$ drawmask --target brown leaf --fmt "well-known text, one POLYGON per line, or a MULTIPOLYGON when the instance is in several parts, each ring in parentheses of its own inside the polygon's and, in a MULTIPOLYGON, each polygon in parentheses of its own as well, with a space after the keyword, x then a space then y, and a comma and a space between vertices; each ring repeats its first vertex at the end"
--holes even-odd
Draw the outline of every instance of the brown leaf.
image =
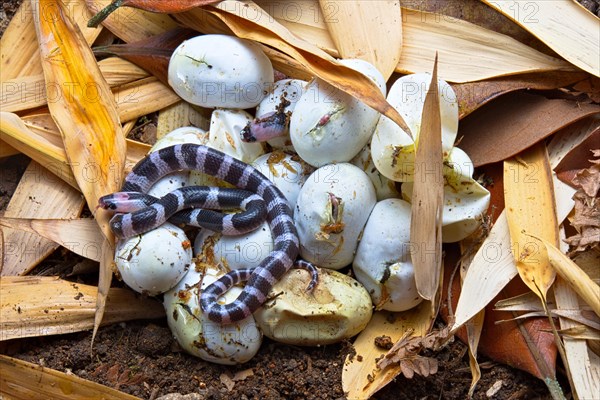
POLYGON ((252 2, 241 3, 233 1, 221 1, 218 6, 209 6, 174 15, 176 19, 186 25, 201 32, 210 33, 222 33, 222 27, 223 23, 238 37, 255 41, 274 48, 292 57, 315 76, 322 79, 337 88, 355 97, 374 109, 385 115, 396 123, 407 132, 411 132, 401 116, 388 102, 372 80, 363 74, 339 63, 333 58, 313 44, 298 37, 274 19, 265 11, 252 2))
POLYGON ((518 92, 509 94, 500 97, 463 120, 459 128, 458 137, 462 138, 460 146, 470 157, 475 167, 507 159, 549 136, 564 127, 589 115, 600 113, 600 106, 589 104, 579 104, 573 101, 561 100, 550 100, 541 96, 518 92))
POLYGON ((583 72, 553 71, 549 71, 544 73, 536 73, 515 75, 482 81, 455 84, 451 84, 455 92, 459 106, 459 118, 463 118, 490 101, 504 94, 519 90, 548 90, 560 88, 568 86, 574 83, 579 82, 586 78, 587 74, 583 72))
MULTIPOLYGON (((495 323, 500 320, 508 320, 514 318, 517 314, 513 312, 495 311, 494 304, 498 301, 520 295, 529 291, 528 287, 518 278, 512 280, 485 308, 484 324, 479 346, 479 352, 497 361, 531 373, 541 379, 555 376, 555 366, 557 350, 548 320, 544 318, 532 318, 525 321, 514 320, 500 324, 495 323)), ((457 247, 447 247, 447 252, 449 256, 445 258, 445 273, 442 306, 439 313, 447 321, 449 313, 448 309, 447 286, 456 261, 459 257, 457 247)), ((456 309, 461 288, 459 273, 455 275, 451 285, 451 297, 452 309, 456 309)), ((466 329, 463 327, 455 333, 464 343, 467 343, 466 329)))
POLYGON ((573 181, 578 173, 583 169, 589 168, 592 165, 589 159, 591 154, 589 150, 600 144, 600 123, 595 120, 586 121, 588 120, 583 120, 578 123, 585 127, 590 125, 590 129, 588 137, 566 154, 564 158, 556 166, 554 170, 560 180, 574 187, 578 186, 573 181))
POLYGON ((185 0, 181 1, 165 0, 114 0, 111 4, 107 6, 91 18, 88 23, 88 27, 96 27, 112 13, 120 7, 132 7, 151 12, 169 14, 183 12, 201 6, 219 2, 221 0, 185 0))
POLYGON ((122 44, 97 47, 93 49, 95 56, 111 55, 120 57, 133 63, 144 69, 156 77, 165 85, 169 85, 167 76, 168 70, 168 66, 173 50, 182 42, 196 35, 195 31, 183 28, 177 28, 156 36, 136 42, 128 44, 122 44))
MULTIPOLYGON (((578 252, 584 251, 592 247, 597 247, 600 242, 600 202, 597 197, 600 190, 600 164, 598 159, 594 159, 591 167, 578 172, 572 182, 579 187, 574 197, 575 203, 575 214, 571 222, 572 226, 577 230, 577 234, 571 236, 564 240, 573 248, 571 254, 578 252)), ((597 150, 594 156, 598 157, 597 150)))

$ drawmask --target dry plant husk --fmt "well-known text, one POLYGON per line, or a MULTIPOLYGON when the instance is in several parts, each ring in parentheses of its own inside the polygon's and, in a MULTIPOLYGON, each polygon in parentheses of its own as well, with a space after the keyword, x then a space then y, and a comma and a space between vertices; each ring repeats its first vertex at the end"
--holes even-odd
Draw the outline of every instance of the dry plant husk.
POLYGON ((32 400, 44 400, 48 399, 67 400, 75 398, 117 400, 138 400, 139 398, 79 377, 52 369, 3 355, 0 355, 0 392, 9 399, 32 400))

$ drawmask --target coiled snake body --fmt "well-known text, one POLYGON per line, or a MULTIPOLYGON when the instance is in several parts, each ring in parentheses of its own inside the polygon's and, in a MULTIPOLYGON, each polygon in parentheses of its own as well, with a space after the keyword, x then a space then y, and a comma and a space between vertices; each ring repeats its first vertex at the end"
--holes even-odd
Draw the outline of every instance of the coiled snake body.
MULTIPOLYGON (((121 211, 132 211, 140 205, 119 207, 119 202, 135 197, 131 192, 146 193, 156 181, 170 173, 181 170, 195 170, 208 174, 232 184, 242 190, 210 188, 212 196, 207 194, 205 200, 210 199, 211 204, 221 205, 219 195, 228 191, 231 202, 246 207, 246 213, 260 214, 260 198, 266 205, 266 218, 272 233, 274 244, 273 251, 254 269, 233 270, 219 279, 203 290, 200 301, 203 312, 213 321, 225 324, 236 322, 249 316, 265 302, 272 287, 292 267, 299 253, 299 241, 290 208, 285 197, 277 187, 255 168, 223 153, 205 146, 192 144, 180 144, 153 152, 139 162, 126 177, 121 193, 106 196, 100 199, 99 207, 121 211), (231 303, 222 305, 216 302, 219 297, 234 285, 247 280, 242 293, 231 303), (258 196, 248 195, 250 191, 258 196)), ((183 189, 163 197, 162 201, 148 197, 136 201, 149 207, 134 213, 114 215, 111 225, 117 236, 127 237, 136 235, 160 225, 172 214, 198 200, 190 201, 183 189), (170 201, 164 200, 170 196, 170 201)), ((242 218, 236 223, 222 223, 232 229, 232 233, 242 233, 251 223, 242 218)), ((312 276, 310 290, 316 283, 317 275, 316 268, 310 264, 300 261, 295 267, 308 269, 312 276)))

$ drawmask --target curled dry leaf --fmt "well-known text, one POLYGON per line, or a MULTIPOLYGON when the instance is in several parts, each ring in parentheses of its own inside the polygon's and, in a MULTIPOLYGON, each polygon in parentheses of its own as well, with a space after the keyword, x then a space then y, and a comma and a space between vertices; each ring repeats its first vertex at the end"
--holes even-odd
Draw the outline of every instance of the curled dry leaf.
POLYGON ((165 85, 169 86, 167 75, 170 58, 174 49, 182 42, 198 34, 190 29, 177 28, 149 38, 129 44, 121 44, 98 47, 93 49, 95 56, 111 55, 120 57, 133 63, 144 69, 156 77, 165 85))
POLYGON ((541 96, 517 92, 508 94, 493 101, 461 121, 458 137, 463 137, 459 145, 470 157, 475 167, 507 159, 524 150, 563 128, 586 117, 600 113, 600 106, 591 104, 579 104, 575 102, 566 100, 551 100, 541 96))
POLYGON ((550 90, 565 87, 585 79, 588 75, 583 72, 579 71, 570 72, 566 71, 551 71, 547 72, 515 75, 503 77, 495 78, 488 80, 453 84, 452 86, 456 94, 459 106, 459 118, 463 118, 482 106, 502 95, 519 90, 550 90))

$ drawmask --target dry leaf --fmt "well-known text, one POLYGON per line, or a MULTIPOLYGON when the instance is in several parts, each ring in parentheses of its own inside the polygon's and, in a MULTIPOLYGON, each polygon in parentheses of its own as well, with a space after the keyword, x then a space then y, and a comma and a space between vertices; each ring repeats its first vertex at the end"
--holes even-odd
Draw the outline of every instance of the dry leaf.
POLYGON ((139 398, 79 377, 73 374, 69 374, 34 364, 4 355, 0 355, 0 393, 11 399, 40 399, 70 400, 75 398, 82 399, 130 400, 139 400, 139 398))
MULTIPOLYGON (((103 237, 96 222, 92 219, 87 218, 77 219, 44 219, 22 218, 7 218, 10 216, 5 214, 0 220, 0 226, 7 227, 17 230, 33 233, 64 247, 76 254, 95 261, 100 261, 101 247, 103 241, 103 237)), ((44 216, 37 213, 34 216, 39 217, 44 216)), ((3 273, 3 275, 15 275, 17 274, 3 273)), ((61 204, 63 210, 65 205, 63 201, 61 204)))
POLYGON ((544 246, 536 240, 532 239, 530 235, 535 235, 543 238, 553 244, 558 244, 558 223, 555 211, 555 200, 551 173, 545 144, 541 143, 504 162, 504 189, 505 209, 511 240, 511 247, 518 271, 525 284, 545 302, 547 292, 555 279, 555 271, 550 265, 547 253, 544 246))
MULTIPOLYGON (((501 299, 515 296, 529 290, 519 279, 514 279, 502 289, 489 305, 480 304, 485 310, 485 314, 481 336, 479 340, 478 352, 487 356, 497 361, 526 371, 542 379, 546 377, 554 376, 554 368, 557 351, 553 335, 547 331, 551 328, 546 317, 522 321, 513 321, 500 324, 495 323, 500 319, 509 319, 514 317, 514 313, 495 311, 492 304, 501 299)), ((459 293, 461 297, 470 289, 465 285, 461 285, 456 273, 450 289, 452 308, 458 310, 456 302, 459 293)), ((454 266, 452 262, 446 264, 444 281, 446 286, 443 291, 444 297, 448 292, 447 287, 454 266)), ((463 342, 468 343, 466 329, 456 330, 452 327, 456 334, 463 342)), ((444 319, 448 319, 448 300, 444 298, 441 309, 441 314, 444 319)), ((473 303, 478 301, 472 298, 473 303)), ((482 299, 480 303, 486 301, 482 299)), ((473 264, 470 268, 477 265, 473 264)))
POLYGON ((416 286, 420 296, 435 303, 435 299, 439 289, 442 264, 442 210, 444 195, 442 136, 436 59, 433 70, 432 80, 424 102, 421 126, 415 157, 415 169, 414 184, 411 202, 410 244, 415 247, 411 252, 411 259, 414 266, 416 286))
MULTIPOLYGON (((119 8, 105 19, 101 24, 115 35, 126 43, 134 42, 157 35, 170 30, 177 28, 177 25, 169 15, 150 12, 138 9, 128 8, 119 8)), ((86 4, 92 13, 97 13, 108 4, 106 0, 86 0, 86 4)))
MULTIPOLYGON (((34 24, 34 15, 32 4, 28 1, 22 1, 19 8, 11 20, 8 27, 0 39, 0 81, 5 82, 13 78, 42 74, 42 69, 34 24)), ((91 17, 84 0, 69 0, 68 7, 65 11, 73 21, 81 30, 87 43, 92 44, 102 30, 90 29, 86 27, 87 20, 91 17)))
MULTIPOLYGON (((439 13, 430 13, 403 8, 403 46, 401 59, 395 71, 402 73, 418 73, 429 70, 437 52, 440 56, 439 77, 450 82, 468 82, 521 73, 552 71, 572 71, 577 70, 563 60, 556 59, 533 49, 507 36, 455 18, 445 16, 441 19, 439 13)), ((294 3, 300 13, 277 12, 284 3, 270 0, 260 0, 256 2, 272 14, 273 18, 300 37, 315 44, 335 57, 339 56, 325 23, 327 17, 314 12, 319 9, 318 0, 306 0, 294 3)))
MULTIPOLYGON (((75 174, 75 178, 91 210, 95 210, 99 197, 117 191, 123 179, 126 149, 115 101, 106 82, 101 74, 92 52, 80 33, 72 24, 61 2, 56 0, 36 0, 32 2, 35 13, 36 31, 38 38, 46 83, 57 87, 61 97, 55 102, 49 103, 51 114, 61 132, 68 160, 73 165, 84 166, 84 174, 75 174)), ((99 224, 106 237, 112 238, 112 234, 106 221, 100 220, 99 224)))
MULTIPOLYGON (((0 290, 2 294, 0 301, 0 340, 77 332, 93 328, 98 287, 62 280, 57 277, 44 277, 36 276, 14 277, 2 276, 0 280, 0 290)), ((113 288, 109 291, 107 311, 104 317, 103 324, 146 318, 160 318, 164 316, 164 309, 160 303, 152 299, 140 297, 129 289, 113 288)))
MULTIPOLYGON (((1 219, 10 218, 74 218, 79 216, 84 205, 84 200, 79 192, 55 176, 49 171, 35 161, 31 161, 19 182, 1 219)), ((0 275, 23 275, 27 273, 56 249, 58 245, 50 239, 38 234, 21 230, 17 227, 4 225, 1 229, 3 233, 4 243, 4 250, 0 255, 3 261, 3 266, 0 271, 0 275)), ((76 246, 75 238, 71 239, 66 239, 72 246, 76 246)))
POLYGON ((400 115, 385 99, 383 95, 372 80, 361 73, 338 63, 331 57, 312 44, 301 39, 276 21, 266 12, 251 1, 222 1, 217 6, 209 6, 174 15, 178 20, 188 26, 201 32, 210 33, 222 33, 212 25, 205 22, 211 18, 223 22, 238 37, 251 40, 273 47, 293 58, 301 64, 315 76, 322 79, 337 88, 353 96, 388 117, 408 132, 411 132, 400 115))
POLYGON ((178 28, 147 39, 129 44, 121 44, 98 47, 93 49, 95 55, 100 56, 111 55, 123 58, 135 64, 149 72, 160 80, 164 84, 169 86, 167 74, 169 62, 173 51, 181 42, 197 35, 197 32, 188 29, 178 28))
MULTIPOLYGON (((594 145, 600 146, 600 121, 591 121, 592 123, 586 132, 589 136, 573 147, 573 148, 553 169, 560 180, 574 187, 578 186, 572 181, 580 171, 584 169, 589 168, 592 164, 589 159, 591 154, 590 149, 594 148, 594 145)), ((586 128, 584 125, 586 121, 583 121, 582 126, 586 128)))
POLYGON ((549 71, 551 72, 514 75, 482 81, 452 84, 452 87, 455 91, 459 106, 459 118, 463 118, 482 106, 494 99, 504 94, 519 90, 547 90, 565 87, 582 80, 587 76, 584 72, 578 71, 573 72, 559 71, 549 71))
POLYGON ((600 76, 600 27, 598 18, 572 0, 563 0, 532 2, 525 0, 517 0, 509 2, 482 0, 491 7, 496 9, 531 33, 571 63, 595 76, 600 76))
POLYGON ((470 157, 475 167, 503 160, 513 156, 570 124, 591 115, 600 113, 600 106, 588 104, 579 104, 575 102, 564 100, 550 100, 540 96, 522 93, 510 93, 495 100, 463 120, 459 127, 458 137, 463 137, 459 145, 470 157))
POLYGON ((156 13, 162 13, 166 14, 183 12, 201 6, 219 2, 221 0, 186 0, 182 1, 164 0, 114 0, 113 2, 101 10, 89 21, 88 26, 92 27, 96 27, 101 23, 112 13, 120 7, 131 7, 156 13))
POLYGON ((374 340, 383 335, 389 336, 393 342, 397 341, 408 331, 413 331, 416 336, 425 336, 434 320, 431 315, 431 304, 425 301, 411 310, 400 313, 392 313, 379 311, 374 313, 372 318, 367 327, 359 335, 353 344, 356 354, 346 358, 342 375, 342 387, 349 400, 360 400, 368 398, 386 385, 402 372, 399 365, 393 365, 386 369, 380 371, 376 365, 377 361, 386 351, 374 345, 374 340))
POLYGON ((437 351, 449 340, 449 330, 447 327, 439 331, 433 331, 422 337, 418 336, 416 337, 412 336, 412 331, 407 331, 403 337, 395 343, 391 349, 377 362, 377 367, 382 370, 393 365, 400 365, 402 372, 407 378, 411 378, 416 373, 425 377, 437 372, 437 360, 432 358, 419 356, 420 352, 425 349, 437 351))
POLYGON ((395 0, 373 1, 368 0, 356 1, 343 1, 319 0, 319 4, 324 15, 330 15, 330 18, 325 18, 325 22, 341 58, 358 58, 369 62, 381 72, 386 80, 391 76, 400 60, 402 48, 402 20, 400 2, 395 0))

